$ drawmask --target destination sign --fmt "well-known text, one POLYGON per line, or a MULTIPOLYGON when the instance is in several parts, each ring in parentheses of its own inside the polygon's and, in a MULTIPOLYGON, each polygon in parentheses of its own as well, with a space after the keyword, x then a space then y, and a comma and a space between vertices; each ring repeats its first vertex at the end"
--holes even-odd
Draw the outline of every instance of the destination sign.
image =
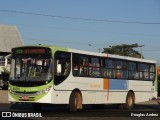
POLYGON ((15 50, 15 54, 46 54, 46 50, 43 48, 30 48, 32 49, 26 48, 28 49, 17 49, 15 50))

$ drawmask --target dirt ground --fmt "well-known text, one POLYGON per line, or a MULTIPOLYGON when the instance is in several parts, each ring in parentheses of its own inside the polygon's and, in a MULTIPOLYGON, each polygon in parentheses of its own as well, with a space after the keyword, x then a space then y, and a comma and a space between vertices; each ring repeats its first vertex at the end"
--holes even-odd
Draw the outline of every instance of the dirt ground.
POLYGON ((8 91, 6 90, 0 90, 0 103, 9 103, 8 100, 8 91))

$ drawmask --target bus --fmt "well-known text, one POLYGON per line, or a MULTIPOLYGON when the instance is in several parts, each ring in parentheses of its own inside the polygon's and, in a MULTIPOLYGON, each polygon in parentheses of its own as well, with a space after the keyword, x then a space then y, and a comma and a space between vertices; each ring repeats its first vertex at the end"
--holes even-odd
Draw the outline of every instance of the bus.
POLYGON ((136 103, 141 102, 152 100, 153 98, 157 98, 157 83, 156 62, 152 60, 148 60, 130 57, 109 54, 103 53, 97 53, 86 51, 67 48, 54 46, 24 46, 12 48, 11 59, 11 69, 8 92, 8 98, 10 102, 19 103, 31 103, 34 110, 40 110, 42 105, 49 104, 67 104, 70 111, 76 111, 82 109, 84 105, 88 104, 93 105, 99 105, 118 104, 122 105, 126 109, 132 109, 136 103))

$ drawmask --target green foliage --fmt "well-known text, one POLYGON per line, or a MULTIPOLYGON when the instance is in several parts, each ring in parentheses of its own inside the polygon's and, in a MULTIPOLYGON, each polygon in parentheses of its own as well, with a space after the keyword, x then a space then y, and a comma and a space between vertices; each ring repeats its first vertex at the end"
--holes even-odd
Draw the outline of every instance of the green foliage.
POLYGON ((126 56, 138 58, 144 58, 143 55, 140 55, 142 54, 132 48, 141 47, 137 44, 127 45, 128 44, 123 44, 121 45, 112 46, 109 48, 104 48, 104 49, 103 53, 114 54, 124 56, 126 56))

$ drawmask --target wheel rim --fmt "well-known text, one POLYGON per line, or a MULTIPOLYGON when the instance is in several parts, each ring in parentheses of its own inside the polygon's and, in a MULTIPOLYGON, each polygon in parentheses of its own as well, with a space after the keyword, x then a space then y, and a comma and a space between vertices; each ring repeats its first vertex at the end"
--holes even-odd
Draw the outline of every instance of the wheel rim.
POLYGON ((132 101, 134 101, 132 96, 131 94, 128 98, 128 99, 127 103, 128 101, 128 106, 131 106, 129 107, 133 106, 134 102, 132 101))
POLYGON ((82 100, 81 95, 78 91, 76 94, 75 101, 75 107, 78 109, 82 109, 82 100))
POLYGON ((77 102, 77 94, 76 92, 75 103, 75 104, 76 109, 78 105, 77 102))
POLYGON ((128 100, 128 105, 131 106, 132 106, 132 101, 131 96, 128 100))

